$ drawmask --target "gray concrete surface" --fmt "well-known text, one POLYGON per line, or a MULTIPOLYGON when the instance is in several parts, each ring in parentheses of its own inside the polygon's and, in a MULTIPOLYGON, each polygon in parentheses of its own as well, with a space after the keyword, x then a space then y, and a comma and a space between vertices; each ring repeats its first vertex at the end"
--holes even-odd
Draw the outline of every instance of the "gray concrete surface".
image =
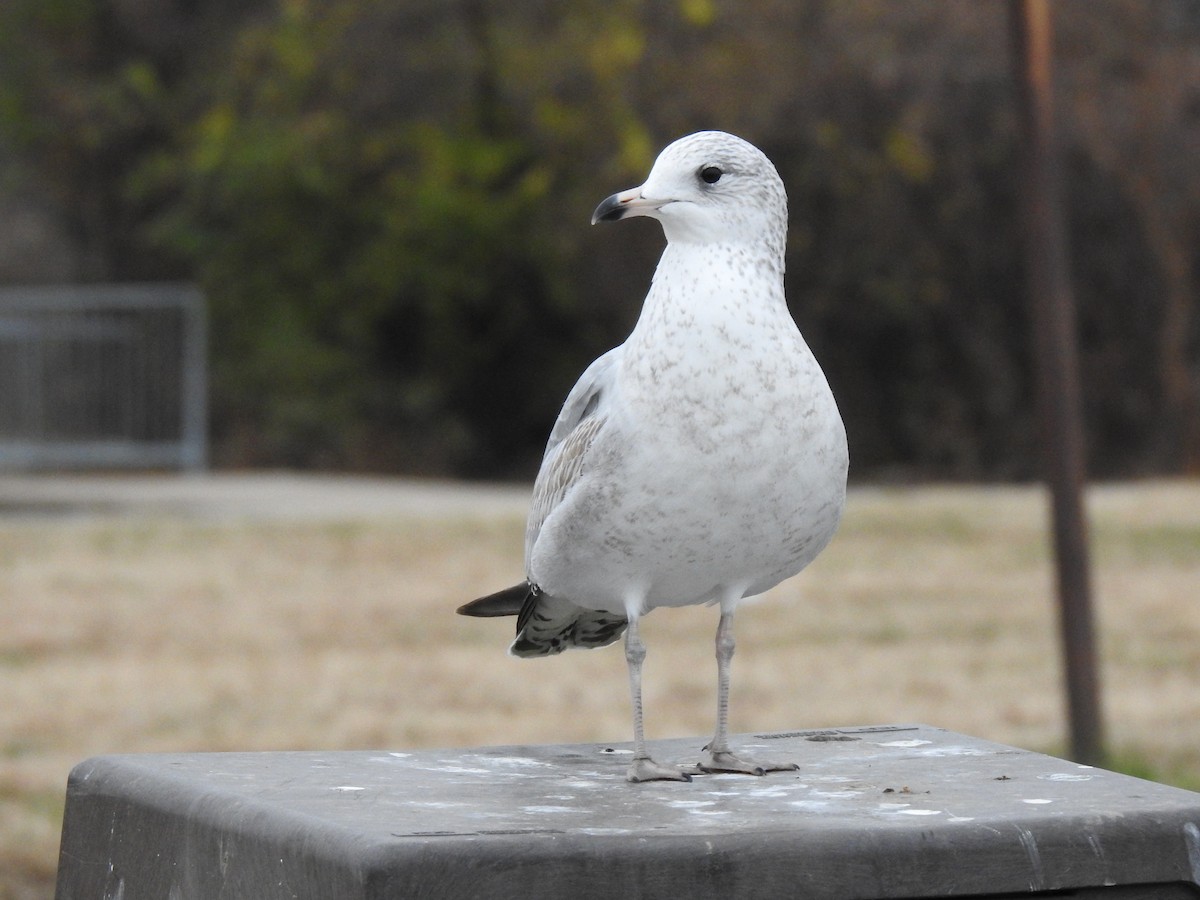
MULTIPOLYGON (((100 757, 78 764, 69 782, 56 900, 196 898, 487 898, 491 900, 651 898, 885 898, 1036 896, 1064 890, 1077 898, 1184 900, 1200 891, 1200 795, 918 724, 738 736, 734 746, 799 763, 800 770, 764 776, 706 775, 689 783, 624 781, 631 744, 544 745, 450 750, 157 754, 100 757)), ((704 738, 653 742, 657 759, 694 761, 704 738)))
POLYGON ((282 472, 258 472, 191 475, 154 474, 124 475, 0 475, 0 521, 28 517, 166 516, 201 519, 264 521, 332 521, 416 516, 427 519, 472 517, 526 516, 531 489, 524 486, 474 484, 394 478, 343 476, 282 472))

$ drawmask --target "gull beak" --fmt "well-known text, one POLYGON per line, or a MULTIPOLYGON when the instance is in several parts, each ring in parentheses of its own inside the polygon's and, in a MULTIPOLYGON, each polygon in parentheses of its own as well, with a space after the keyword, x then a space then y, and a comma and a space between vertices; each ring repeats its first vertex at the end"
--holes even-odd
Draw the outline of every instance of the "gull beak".
POLYGON ((623 218, 639 215, 650 215, 670 202, 670 200, 646 198, 642 193, 642 188, 638 187, 615 194, 604 200, 594 211, 591 221, 593 225, 601 221, 617 221, 623 218))

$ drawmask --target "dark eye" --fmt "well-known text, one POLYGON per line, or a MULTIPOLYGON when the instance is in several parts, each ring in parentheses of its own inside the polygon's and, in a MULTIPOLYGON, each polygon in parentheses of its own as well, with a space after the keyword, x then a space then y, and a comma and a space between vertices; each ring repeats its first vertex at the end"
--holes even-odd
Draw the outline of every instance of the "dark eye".
POLYGON ((699 177, 707 184, 714 184, 722 178, 723 172, 719 167, 713 166, 708 166, 700 170, 699 177))

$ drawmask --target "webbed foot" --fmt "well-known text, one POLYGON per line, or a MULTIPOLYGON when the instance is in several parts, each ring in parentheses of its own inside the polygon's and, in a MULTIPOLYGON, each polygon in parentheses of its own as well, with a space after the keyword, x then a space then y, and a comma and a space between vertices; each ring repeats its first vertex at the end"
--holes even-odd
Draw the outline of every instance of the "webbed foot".
POLYGON ((627 780, 635 783, 658 780, 691 781, 691 774, 676 767, 660 765, 648 757, 639 757, 632 760, 628 770, 627 780))
POLYGON ((769 772, 799 770, 799 765, 792 763, 760 762, 741 758, 729 751, 711 751, 706 748, 702 759, 696 768, 701 773, 740 773, 761 776, 769 772))

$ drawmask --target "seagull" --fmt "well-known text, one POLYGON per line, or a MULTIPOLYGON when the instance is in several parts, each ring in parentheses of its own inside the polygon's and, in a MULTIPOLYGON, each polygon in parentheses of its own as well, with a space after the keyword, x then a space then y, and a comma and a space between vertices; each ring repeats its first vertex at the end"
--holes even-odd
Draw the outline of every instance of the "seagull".
POLYGON ((512 656, 537 657, 612 644, 624 631, 635 745, 628 781, 689 780, 697 773, 734 772, 756 775, 799 768, 794 764, 757 761, 733 754, 728 739, 728 705, 735 613, 742 600, 764 592, 805 568, 830 541, 839 523, 845 498, 848 457, 845 429, 826 378, 787 309, 783 280, 787 217, 785 188, 773 164, 757 147, 726 132, 706 131, 682 137, 662 150, 643 185, 607 197, 594 212, 592 224, 646 215, 659 221, 667 241, 638 320, 626 341, 593 361, 570 392, 551 432, 534 488, 525 539, 525 582, 459 607, 467 616, 517 616, 512 656), (641 681, 646 648, 639 634, 639 619, 657 607, 718 606, 716 732, 694 767, 663 765, 650 758, 644 737, 641 681))

